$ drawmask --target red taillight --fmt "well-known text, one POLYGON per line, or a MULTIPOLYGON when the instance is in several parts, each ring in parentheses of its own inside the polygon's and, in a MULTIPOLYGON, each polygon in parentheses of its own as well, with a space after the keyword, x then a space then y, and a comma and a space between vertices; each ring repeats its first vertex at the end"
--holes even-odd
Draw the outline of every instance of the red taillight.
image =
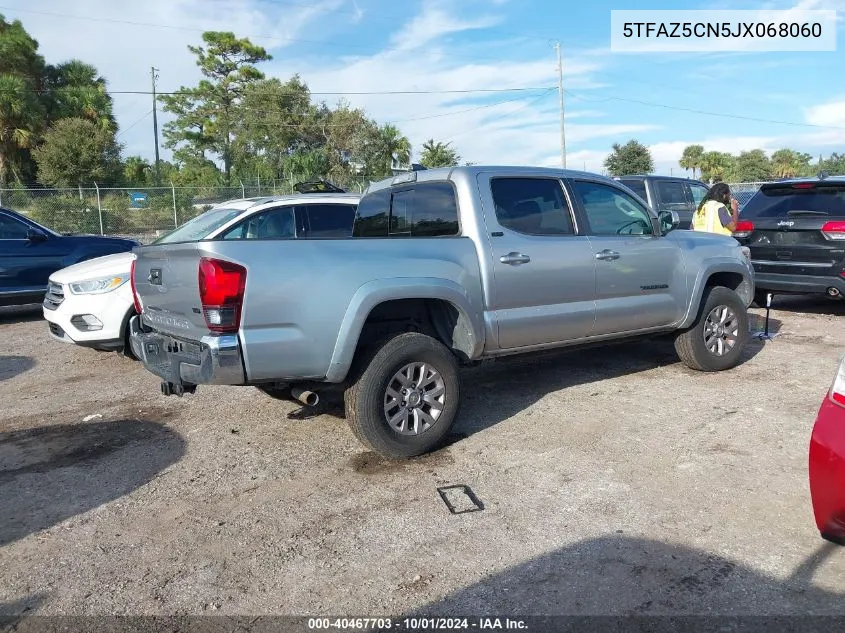
POLYGON ((845 240, 845 222, 841 221, 832 221, 824 224, 821 230, 825 238, 829 240, 845 240))
POLYGON ((810 189, 815 188, 815 184, 813 183, 797 183, 792 185, 792 188, 797 189, 810 189))
POLYGON ((200 298, 206 323, 209 329, 216 332, 237 332, 240 325, 241 312, 246 280, 246 270, 243 266, 227 261, 204 257, 200 260, 198 277, 200 298))
POLYGON ((134 308, 137 314, 141 315, 142 309, 141 303, 136 289, 135 276, 136 264, 136 260, 134 257, 131 263, 130 274, 130 284, 133 297, 134 308))
POLYGON ((830 399, 839 405, 845 407, 845 359, 844 357, 839 366, 836 377, 830 390, 830 399))
POLYGON ((738 221, 735 229, 733 232, 733 237, 746 237, 750 235, 754 230, 754 226, 753 222, 749 221, 738 221))

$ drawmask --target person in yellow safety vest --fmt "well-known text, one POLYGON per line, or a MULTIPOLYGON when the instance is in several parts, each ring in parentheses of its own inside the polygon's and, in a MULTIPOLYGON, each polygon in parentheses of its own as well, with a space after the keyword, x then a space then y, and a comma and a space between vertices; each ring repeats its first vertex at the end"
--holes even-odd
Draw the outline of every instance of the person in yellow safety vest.
POLYGON ((721 234, 731 236, 738 221, 738 201, 732 198, 729 186, 725 183, 716 183, 708 191, 699 205, 693 217, 692 224, 692 230, 721 234))

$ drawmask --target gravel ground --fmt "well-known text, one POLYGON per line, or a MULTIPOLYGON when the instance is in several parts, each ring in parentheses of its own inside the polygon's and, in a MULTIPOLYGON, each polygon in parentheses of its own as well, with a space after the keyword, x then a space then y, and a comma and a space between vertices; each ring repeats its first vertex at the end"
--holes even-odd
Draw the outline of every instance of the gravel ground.
POLYGON ((669 343, 642 342, 580 352, 543 354, 487 364, 465 371, 466 401, 450 445, 437 453, 407 462, 387 462, 361 449, 336 411, 306 412, 249 388, 206 387, 182 399, 161 397, 157 379, 132 360, 52 341, 38 313, 5 312, 0 323, 0 614, 240 614, 361 615, 418 613, 605 614, 844 614, 845 551, 825 544, 814 529, 809 499, 806 451, 815 414, 845 347, 844 304, 799 300, 778 301, 772 313, 776 340, 751 344, 739 369, 719 374, 699 374, 680 366, 669 343), (435 488, 452 484, 468 484, 484 505, 483 511, 451 515, 435 488))

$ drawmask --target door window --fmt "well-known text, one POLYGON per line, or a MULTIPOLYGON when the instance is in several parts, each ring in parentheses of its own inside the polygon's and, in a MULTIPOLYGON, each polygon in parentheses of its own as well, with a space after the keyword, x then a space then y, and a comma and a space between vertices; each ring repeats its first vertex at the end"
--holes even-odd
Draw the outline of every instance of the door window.
POLYGON ((305 215, 305 232, 304 237, 316 238, 351 237, 356 208, 354 205, 327 204, 312 204, 300 207, 300 212, 305 215))
POLYGON ((695 207, 697 208, 707 193, 709 189, 703 185, 691 184, 689 185, 691 192, 692 197, 695 207))
POLYGON ((585 181, 572 181, 572 187, 580 199, 592 231, 595 235, 652 235, 653 231, 650 213, 634 197, 618 188, 600 183, 585 181))
POLYGON ((620 182, 629 188, 633 191, 644 200, 648 202, 648 199, 645 182, 641 180, 637 180, 629 179, 630 180, 621 179, 620 182))
POLYGON ((30 228, 25 224, 11 217, 4 214, 0 214, 0 239, 26 239, 30 228))
POLYGON ((559 181, 551 178, 506 178, 491 179, 491 190, 495 206, 496 217, 501 226, 516 232, 529 235, 574 235, 573 223, 570 209, 559 181))
POLYGON ((687 197, 685 183, 674 181, 655 180, 654 183, 657 194, 659 210, 676 211, 681 211, 688 210, 690 205, 690 201, 687 197))

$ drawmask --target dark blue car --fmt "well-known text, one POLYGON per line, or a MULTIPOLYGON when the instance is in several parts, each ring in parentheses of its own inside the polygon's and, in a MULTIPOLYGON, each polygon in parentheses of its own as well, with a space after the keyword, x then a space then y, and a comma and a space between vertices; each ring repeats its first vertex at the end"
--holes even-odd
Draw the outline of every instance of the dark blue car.
POLYGON ((22 215, 0 207, 0 306, 14 306, 41 302, 47 289, 49 275, 56 271, 79 262, 114 253, 129 251, 140 243, 126 239, 88 235, 60 235, 22 215))

